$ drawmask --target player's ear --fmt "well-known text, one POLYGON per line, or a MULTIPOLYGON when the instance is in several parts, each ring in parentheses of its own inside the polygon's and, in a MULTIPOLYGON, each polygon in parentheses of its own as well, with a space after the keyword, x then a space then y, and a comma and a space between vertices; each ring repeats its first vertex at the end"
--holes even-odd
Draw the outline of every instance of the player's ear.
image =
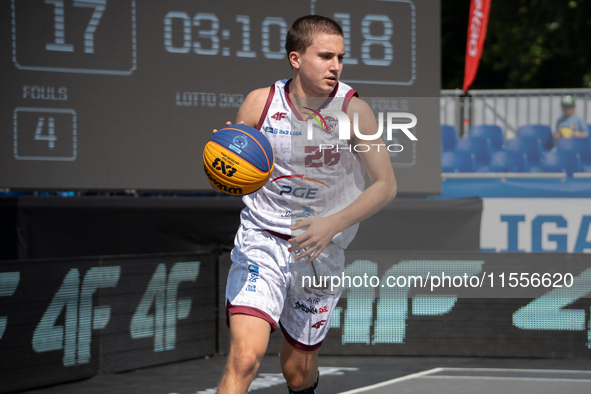
POLYGON ((288 58, 290 63, 293 68, 298 69, 300 68, 300 56, 298 52, 294 51, 290 52, 290 53, 288 58))

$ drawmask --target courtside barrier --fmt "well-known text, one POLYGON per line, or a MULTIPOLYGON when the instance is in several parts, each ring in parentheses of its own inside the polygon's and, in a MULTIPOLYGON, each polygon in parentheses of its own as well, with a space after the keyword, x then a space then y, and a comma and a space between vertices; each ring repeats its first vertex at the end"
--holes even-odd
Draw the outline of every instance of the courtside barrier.
POLYGON ((193 253, 132 256, 96 257, 72 259, 19 261, 0 263, 0 392, 4 393, 90 377, 100 372, 114 372, 210 355, 216 352, 216 252, 210 248, 193 253))
MULTIPOLYGON (((345 275, 351 277, 353 282, 344 292, 331 318, 323 319, 322 298, 317 294, 310 294, 300 312, 318 314, 318 327, 330 324, 331 328, 320 350, 321 355, 373 355, 524 357, 591 357, 591 330, 589 326, 589 313, 591 305, 591 256, 583 254, 550 253, 546 254, 407 251, 346 251, 345 275)), ((225 280, 231 263, 228 254, 220 257, 218 307, 223 311, 225 280)), ((229 346, 229 331, 225 325, 225 316, 219 314, 219 353, 227 353, 229 346)), ((271 337, 267 354, 278 354, 281 343, 281 333, 278 329, 271 337)), ((330 287, 331 279, 320 286, 330 287)))

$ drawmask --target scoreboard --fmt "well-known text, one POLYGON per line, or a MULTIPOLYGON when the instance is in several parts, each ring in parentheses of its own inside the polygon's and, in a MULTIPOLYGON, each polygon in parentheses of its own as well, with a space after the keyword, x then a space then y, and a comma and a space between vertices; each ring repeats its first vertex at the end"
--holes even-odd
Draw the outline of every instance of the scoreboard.
POLYGON ((419 141, 405 144, 408 155, 391 155, 401 193, 431 194, 440 192, 439 113, 440 67, 439 62, 439 0, 372 0, 368 2, 348 0, 272 1, 106 0, 10 0, 0 3, 0 82, 0 188, 86 190, 91 189, 204 190, 210 187, 200 165, 202 150, 213 129, 233 120, 245 96, 252 90, 292 76, 283 46, 288 27, 297 17, 313 13, 330 17, 343 26, 346 54, 342 79, 370 100, 375 111, 396 110, 400 103, 419 118, 414 131, 419 141))

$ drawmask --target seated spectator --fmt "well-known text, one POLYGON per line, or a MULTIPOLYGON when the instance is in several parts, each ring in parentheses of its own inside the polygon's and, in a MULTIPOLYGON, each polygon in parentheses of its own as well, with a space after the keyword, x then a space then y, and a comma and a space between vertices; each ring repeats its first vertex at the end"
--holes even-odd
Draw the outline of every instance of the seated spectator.
POLYGON ((553 137, 557 140, 561 138, 584 137, 588 137, 588 127, 585 121, 579 116, 575 114, 575 100, 573 95, 567 94, 561 98, 561 105, 563 113, 563 116, 558 119, 556 126, 556 130, 553 137))

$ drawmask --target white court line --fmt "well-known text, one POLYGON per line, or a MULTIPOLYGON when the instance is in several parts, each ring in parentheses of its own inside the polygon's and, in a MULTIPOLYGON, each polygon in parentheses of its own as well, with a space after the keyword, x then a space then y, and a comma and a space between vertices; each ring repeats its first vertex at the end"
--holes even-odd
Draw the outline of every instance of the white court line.
POLYGON ((559 373, 582 373, 591 374, 591 371, 585 370, 570 370, 548 369, 523 369, 501 368, 469 368, 447 367, 438 368, 442 371, 504 371, 521 372, 544 373, 554 372, 559 373))
POLYGON ((435 379, 470 380, 502 380, 511 381, 522 380, 526 381, 549 382, 591 382, 591 379, 575 379, 553 378, 545 378, 541 377, 537 378, 527 377, 503 377, 481 376, 460 376, 442 375, 437 376, 425 376, 420 379, 428 379, 432 380, 435 379))
POLYGON ((536 369, 522 369, 500 368, 469 368, 447 367, 440 367, 412 374, 386 381, 372 385, 363 387, 340 393, 338 394, 353 394, 365 392, 371 390, 407 380, 419 378, 438 379, 459 379, 502 380, 520 380, 533 381, 556 382, 589 382, 589 379, 571 379, 549 378, 506 377, 458 376, 447 376, 443 375, 433 376, 428 376, 439 372, 450 371, 502 371, 519 372, 542 373, 566 373, 591 374, 591 371, 581 370, 536 369))
POLYGON ((375 384, 344 392, 338 394, 354 394, 359 393, 378 388, 386 386, 403 381, 417 378, 439 372, 445 368, 435 368, 433 369, 424 371, 408 375, 390 380, 375 384))

